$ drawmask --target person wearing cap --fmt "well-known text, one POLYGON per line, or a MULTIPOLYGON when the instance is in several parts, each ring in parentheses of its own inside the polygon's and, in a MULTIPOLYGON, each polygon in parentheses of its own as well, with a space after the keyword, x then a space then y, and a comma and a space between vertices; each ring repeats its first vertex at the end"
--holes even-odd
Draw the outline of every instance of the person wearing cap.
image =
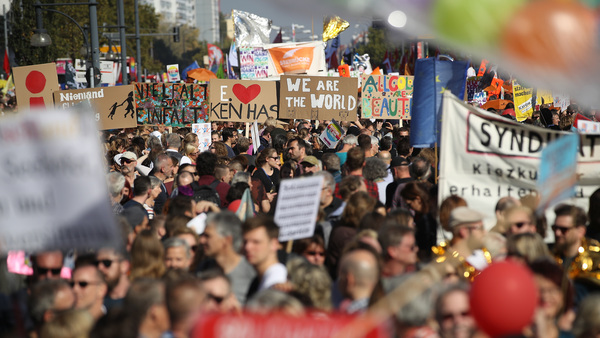
POLYGON ((127 182, 129 187, 133 187, 135 178, 136 178, 137 155, 131 151, 127 151, 122 154, 115 156, 115 161, 119 167, 120 172, 125 176, 127 182))
POLYGON ((458 257, 464 263, 458 267, 459 275, 472 281, 477 275, 491 263, 491 255, 483 246, 483 238, 486 232, 483 223, 484 216, 480 213, 474 210, 464 206, 460 206, 451 211, 449 225, 453 236, 449 243, 444 242, 439 245, 432 248, 433 253, 438 256, 437 262, 440 262, 449 257, 458 257))
POLYGON ((317 172, 322 170, 321 167, 321 163, 316 157, 312 156, 306 156, 302 162, 301 163, 301 164, 304 168, 304 172, 305 174, 309 173, 313 174, 317 172))
POLYGON ((390 163, 390 168, 394 181, 388 184, 386 188, 386 209, 391 210, 394 206, 393 204, 394 200, 394 196, 399 187, 401 192, 406 184, 414 180, 411 176, 409 168, 410 162, 404 157, 399 156, 392 159, 390 163))

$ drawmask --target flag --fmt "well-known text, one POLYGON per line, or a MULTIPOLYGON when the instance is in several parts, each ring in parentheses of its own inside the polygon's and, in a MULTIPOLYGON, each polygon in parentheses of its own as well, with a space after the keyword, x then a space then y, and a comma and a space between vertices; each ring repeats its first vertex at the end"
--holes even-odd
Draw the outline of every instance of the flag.
POLYGON ((181 73, 181 77, 184 82, 187 78, 187 73, 192 70, 195 69, 200 68, 199 64, 196 62, 198 61, 194 61, 194 62, 185 68, 183 70, 181 73))
POLYGON ((220 65, 219 63, 218 69, 216 73, 217 78, 220 79, 227 79, 227 77, 224 71, 223 67, 223 63, 221 63, 220 65))
POLYGON ((393 72, 392 64, 390 58, 388 51, 386 51, 384 56, 383 65, 385 72, 385 74, 389 74, 393 72))
POLYGON ((326 57, 326 61, 328 69, 337 69, 339 65, 337 57, 337 50, 339 46, 339 36, 337 36, 337 37, 330 41, 325 52, 326 57))
POLYGON ((209 61, 209 69, 215 73, 217 72, 218 68, 218 66, 224 62, 223 52, 222 51, 218 46, 210 44, 207 44, 208 53, 209 61))
POLYGON ((432 147, 437 143, 439 143, 441 127, 442 96, 445 91, 450 91, 462 101, 464 98, 466 83, 466 76, 469 65, 468 61, 452 61, 440 60, 433 58, 417 59, 415 65, 414 90, 411 111, 411 121, 410 140, 411 146, 418 148, 427 148, 432 147))
POLYGON ((230 66, 233 67, 239 67, 239 63, 237 50, 236 46, 235 41, 231 44, 228 57, 230 66))
POLYGON ((280 27, 279 33, 278 33, 273 41, 273 43, 281 43, 283 42, 282 37, 282 31, 280 27))
POLYGON ((10 63, 8 49, 9 48, 5 49, 5 53, 3 63, 3 68, 5 72, 7 75, 10 74, 10 63))

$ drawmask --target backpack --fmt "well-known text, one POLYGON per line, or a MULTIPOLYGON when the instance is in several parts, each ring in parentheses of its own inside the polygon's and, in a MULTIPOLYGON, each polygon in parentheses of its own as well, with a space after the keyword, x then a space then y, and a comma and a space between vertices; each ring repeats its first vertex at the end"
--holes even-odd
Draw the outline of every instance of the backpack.
POLYGON ((203 201, 209 201, 214 203, 220 207, 221 203, 220 197, 216 189, 220 181, 216 179, 208 185, 200 185, 195 181, 190 184, 194 192, 193 197, 196 202, 203 201))

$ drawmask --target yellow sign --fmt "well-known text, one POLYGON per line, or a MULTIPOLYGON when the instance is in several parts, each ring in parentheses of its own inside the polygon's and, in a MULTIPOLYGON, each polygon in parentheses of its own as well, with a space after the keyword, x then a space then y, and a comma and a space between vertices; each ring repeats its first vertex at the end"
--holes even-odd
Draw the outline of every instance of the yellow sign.
POLYGON ((517 84, 516 81, 513 81, 514 108, 516 116, 517 121, 523 121, 529 117, 531 117, 533 112, 533 106, 532 102, 533 92, 533 88, 526 88, 517 84))

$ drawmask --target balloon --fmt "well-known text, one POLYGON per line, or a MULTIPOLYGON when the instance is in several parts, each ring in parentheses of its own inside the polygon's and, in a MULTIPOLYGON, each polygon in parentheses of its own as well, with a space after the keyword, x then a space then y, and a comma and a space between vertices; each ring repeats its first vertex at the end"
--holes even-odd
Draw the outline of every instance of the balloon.
POLYGON ((535 310, 538 303, 538 291, 532 273, 522 264, 510 260, 494 263, 484 270, 473 280, 470 296, 471 313, 482 330, 493 337, 521 334, 522 330, 532 322, 535 310))
POLYGON ((433 4, 432 11, 432 22, 438 33, 443 37, 457 43, 469 44, 475 46, 492 46, 496 45, 502 29, 517 9, 524 5, 525 0, 506 0, 502 1, 492 0, 438 0, 433 4))
POLYGON ((551 71, 569 72, 577 69, 581 70, 591 66, 595 58, 597 30, 596 21, 592 10, 576 2, 542 1, 534 1, 521 9, 512 19, 504 32, 502 39, 503 51, 510 57, 528 67, 541 67, 551 71))

